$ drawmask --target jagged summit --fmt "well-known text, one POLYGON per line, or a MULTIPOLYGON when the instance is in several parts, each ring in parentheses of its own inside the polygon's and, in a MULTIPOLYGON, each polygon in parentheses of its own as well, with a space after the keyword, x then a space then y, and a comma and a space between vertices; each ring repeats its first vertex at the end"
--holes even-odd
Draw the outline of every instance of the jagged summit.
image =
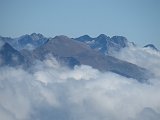
POLYGON ((37 40, 45 38, 42 34, 38 33, 33 33, 29 35, 29 34, 24 35, 16 39, 26 39, 37 40))
POLYGON ((113 36, 112 38, 111 36, 111 41, 121 46, 121 47, 125 47, 128 46, 128 41, 126 37, 120 36, 113 36))
POLYGON ((75 38, 79 40, 78 41, 84 42, 91 41, 94 39, 88 35, 84 35, 82 36, 78 37, 80 38, 75 38))
POLYGON ((29 36, 31 36, 33 40, 45 39, 43 38, 45 38, 42 34, 38 33, 33 33, 29 36))
POLYGON ((108 36, 104 34, 99 34, 101 35, 97 36, 97 39, 107 39, 108 37, 108 36))
POLYGON ((4 37, 6 38, 0 38, 4 41, 7 42, 13 47, 17 50, 28 49, 28 50, 32 50, 36 48, 45 43, 45 42, 49 39, 43 36, 44 35, 37 33, 39 34, 35 33, 33 33, 29 35, 27 34, 14 39, 15 38, 10 38, 4 37))
POLYGON ((110 38, 110 37, 104 34, 100 34, 100 35, 94 38, 92 38, 88 36, 84 35, 86 36, 82 36, 78 38, 74 38, 77 40, 81 42, 84 42, 85 43, 93 49, 94 49, 106 55, 107 54, 112 54, 113 51, 118 51, 123 48, 126 47, 130 46, 128 45, 133 45, 132 43, 127 40, 128 39, 122 36, 114 36, 110 38))

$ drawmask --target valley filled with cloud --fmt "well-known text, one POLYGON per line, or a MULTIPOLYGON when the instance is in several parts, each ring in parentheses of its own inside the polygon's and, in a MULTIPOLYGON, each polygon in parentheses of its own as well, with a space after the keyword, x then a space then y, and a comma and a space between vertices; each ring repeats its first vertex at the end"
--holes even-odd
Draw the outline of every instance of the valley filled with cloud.
POLYGON ((3 120, 72 120, 159 120, 160 118, 160 53, 151 49, 147 48, 131 47, 122 49, 120 52, 112 54, 115 57, 133 63, 137 65, 145 68, 153 73, 154 77, 149 78, 146 82, 142 83, 132 78, 128 78, 112 72, 103 71, 103 72, 91 67, 92 66, 82 65, 76 66, 72 69, 60 64, 55 58, 49 55, 44 61, 37 61, 34 65, 27 69, 20 66, 13 67, 7 66, 0 67, 0 119, 3 120))

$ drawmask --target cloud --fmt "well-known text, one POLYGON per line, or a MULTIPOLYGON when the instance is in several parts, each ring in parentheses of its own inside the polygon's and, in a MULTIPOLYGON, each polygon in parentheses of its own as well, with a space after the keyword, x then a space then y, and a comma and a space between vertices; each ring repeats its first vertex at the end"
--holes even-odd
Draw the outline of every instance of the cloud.
MULTIPOLYGON (((60 120, 107 120, 138 120, 142 119, 153 120, 160 120, 160 86, 160 80, 158 75, 154 78, 150 79, 150 83, 140 83, 133 79, 124 77, 114 73, 110 72, 101 72, 89 66, 83 65, 77 66, 73 69, 68 68, 60 65, 53 57, 49 57, 43 62, 38 61, 31 69, 25 70, 21 68, 4 67, 0 67, 0 119, 5 120, 49 120, 53 119, 60 120)), ((146 53, 146 55, 152 55, 152 58, 155 62, 159 58, 158 53, 154 54, 146 53)), ((157 67, 153 64, 149 63, 151 64, 146 67, 151 68, 157 72, 153 67, 157 67)), ((142 63, 135 60, 140 66, 142 63)), ((138 57, 143 60, 141 54, 139 53, 142 58, 138 57)))
POLYGON ((121 59, 132 63, 147 69, 154 73, 159 79, 160 77, 160 73, 159 75, 160 67, 160 52, 154 50, 150 48, 142 48, 136 47, 130 46, 132 47, 127 47, 123 49, 119 52, 116 52, 112 55, 115 57, 119 59, 121 59))
POLYGON ((25 45, 23 49, 25 49, 30 50, 30 51, 35 49, 35 46, 31 44, 28 43, 26 46, 25 45))

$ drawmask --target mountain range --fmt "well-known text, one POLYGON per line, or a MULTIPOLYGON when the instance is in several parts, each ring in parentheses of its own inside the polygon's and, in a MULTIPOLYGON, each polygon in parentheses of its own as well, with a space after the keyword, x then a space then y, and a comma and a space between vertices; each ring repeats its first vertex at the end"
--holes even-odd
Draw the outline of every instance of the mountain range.
POLYGON ((111 37, 104 35, 106 34, 100 34, 99 36, 95 38, 91 38, 90 36, 86 35, 82 36, 78 38, 75 39, 81 42, 84 42, 85 43, 93 49, 95 49, 95 50, 100 52, 106 55, 108 54, 111 55, 113 51, 118 51, 123 48, 125 47, 134 46, 136 45, 132 42, 129 42, 125 37, 121 36, 114 36, 110 38, 111 37))
MULTIPOLYGON (((134 64, 124 61, 120 60, 116 58, 112 57, 112 52, 121 50, 122 49, 126 47, 132 46, 136 46, 133 42, 129 42, 125 37, 121 36, 114 36, 110 38, 104 34, 102 34, 95 38, 89 37, 91 36, 86 35, 76 38, 70 38, 66 36, 60 35, 62 36, 57 36, 53 38, 47 38, 40 34, 32 33, 34 34, 28 35, 24 35, 18 38, 0 37, 0 42, 1 46, 0 51, 0 66, 4 66, 6 65, 11 66, 15 66, 20 65, 25 66, 25 69, 28 68, 34 64, 36 60, 40 60, 41 61, 45 60, 48 55, 51 55, 55 57, 60 64, 65 65, 71 68, 72 68, 76 65, 82 65, 82 64, 91 66, 92 67, 101 71, 108 71, 116 73, 124 76, 129 78, 133 78, 136 79, 141 82, 146 81, 152 73, 149 71, 134 64)), ((154 45, 150 44, 143 47, 150 47, 158 51, 158 50, 154 45)))

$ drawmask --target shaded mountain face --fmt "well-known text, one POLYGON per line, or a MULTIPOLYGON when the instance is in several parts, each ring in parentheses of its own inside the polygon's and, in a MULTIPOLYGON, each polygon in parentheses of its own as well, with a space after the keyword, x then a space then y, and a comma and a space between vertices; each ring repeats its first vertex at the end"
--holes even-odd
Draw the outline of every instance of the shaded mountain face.
POLYGON ((17 43, 15 43, 16 48, 20 50, 23 49, 27 49, 32 50, 44 44, 48 39, 44 37, 44 36, 40 34, 32 33, 31 35, 27 35, 21 36, 21 37, 17 39, 17 43))
POLYGON ((44 44, 48 39, 49 38, 46 38, 41 34, 32 33, 31 35, 24 35, 18 38, 12 38, 4 37, 0 37, 0 40, 4 42, 7 42, 11 45, 16 49, 19 50, 25 49, 32 50, 44 44))
POLYGON ((60 58, 61 61, 66 61, 70 60, 67 58, 70 58, 75 61, 75 66, 78 62, 78 64, 82 64, 91 66, 102 71, 111 71, 130 78, 134 78, 140 81, 146 80, 149 77, 150 73, 146 70, 133 64, 123 61, 107 55, 105 56, 101 53, 96 51, 96 50, 91 49, 89 46, 82 42, 76 41, 65 36, 57 36, 54 38, 49 40, 48 42, 34 50, 33 51, 33 56, 37 59, 43 60, 47 54, 50 54, 54 56, 58 59, 60 58))
POLYGON ((16 50, 10 45, 8 43, 4 43, 4 44, 5 45, 1 46, 0 51, 0 66, 6 65, 13 66, 21 65, 25 63, 26 62, 24 56, 20 54, 20 52, 16 50))
POLYGON ((156 51, 160 51, 152 44, 147 44, 149 45, 145 45, 144 48, 150 48, 156 51))
POLYGON ((129 45, 134 45, 134 43, 128 41, 125 37, 121 36, 115 36, 111 37, 111 38, 105 35, 106 34, 102 34, 100 35, 99 36, 95 38, 91 38, 90 36, 86 35, 82 36, 78 38, 75 38, 75 40, 77 40, 81 42, 83 42, 89 46, 93 49, 95 49, 95 50, 100 52, 106 55, 108 55, 106 54, 110 55, 113 53, 111 52, 118 51, 123 48, 126 47, 131 46, 129 45))
MULTIPOLYGON (((9 43, 10 45, 14 43, 14 39, 9 37, 4 37, 0 36, 0 43, 9 43)), ((13 47, 13 46, 12 45, 12 47, 13 47)))

